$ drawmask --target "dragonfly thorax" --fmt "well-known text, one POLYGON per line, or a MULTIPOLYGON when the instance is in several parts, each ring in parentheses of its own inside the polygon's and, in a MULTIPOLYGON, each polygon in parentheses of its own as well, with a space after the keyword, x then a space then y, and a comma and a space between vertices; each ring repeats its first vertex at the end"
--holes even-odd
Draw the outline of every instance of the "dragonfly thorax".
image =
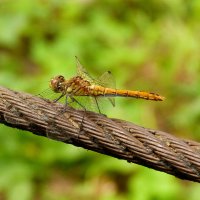
POLYGON ((90 82, 87 82, 89 81, 83 79, 82 77, 78 76, 73 77, 70 79, 66 80, 62 75, 58 75, 50 80, 49 86, 55 93, 70 94, 77 96, 78 95, 86 95, 86 92, 87 94, 89 89, 88 86, 91 86, 90 82))

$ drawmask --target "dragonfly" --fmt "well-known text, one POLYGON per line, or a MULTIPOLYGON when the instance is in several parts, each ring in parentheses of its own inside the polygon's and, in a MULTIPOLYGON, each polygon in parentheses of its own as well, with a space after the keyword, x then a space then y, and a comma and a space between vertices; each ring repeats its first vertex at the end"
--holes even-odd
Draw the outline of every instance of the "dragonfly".
POLYGON ((77 75, 69 79, 65 79, 64 75, 58 75, 51 79, 49 83, 50 89, 55 93, 60 93, 60 96, 54 100, 56 102, 65 96, 67 105, 69 99, 71 99, 71 102, 75 102, 80 105, 84 110, 85 108, 75 97, 92 97, 95 101, 98 108, 98 112, 101 113, 98 103, 98 97, 106 97, 110 101, 113 106, 115 106, 115 97, 125 97, 138 98, 147 100, 158 101, 162 101, 166 98, 156 93, 149 92, 132 90, 122 89, 115 89, 115 82, 113 77, 110 71, 106 72, 97 79, 95 79, 89 75, 87 71, 81 64, 78 58, 76 56, 77 75))

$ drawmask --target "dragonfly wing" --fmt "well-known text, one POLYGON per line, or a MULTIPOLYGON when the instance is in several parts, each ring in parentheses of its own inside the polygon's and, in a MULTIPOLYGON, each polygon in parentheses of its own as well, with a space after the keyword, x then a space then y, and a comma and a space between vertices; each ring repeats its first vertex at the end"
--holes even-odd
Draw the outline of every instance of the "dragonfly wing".
MULTIPOLYGON (((115 80, 110 71, 108 71, 103 74, 96 80, 91 77, 87 71, 81 64, 77 56, 76 57, 77 73, 77 75, 88 81, 92 84, 101 85, 99 86, 107 87, 115 89, 116 87, 115 80)), ((108 98, 108 99, 111 103, 114 107, 115 105, 115 99, 111 97, 108 98)))
POLYGON ((84 110, 96 112, 98 113, 99 112, 99 108, 97 103, 94 97, 88 96, 75 96, 74 98, 76 101, 71 100, 69 103, 69 107, 70 106, 74 108, 84 110))
POLYGON ((77 56, 75 57, 76 59, 76 63, 77 71, 77 75, 88 81, 93 82, 94 82, 94 80, 89 74, 86 69, 82 66, 77 56))
MULTIPOLYGON (((116 83, 114 78, 111 72, 110 71, 106 71, 108 72, 103 73, 98 79, 96 82, 96 84, 97 84, 104 87, 116 89, 116 83)), ((115 106, 115 98, 111 97, 108 98, 108 99, 113 106, 115 106)))

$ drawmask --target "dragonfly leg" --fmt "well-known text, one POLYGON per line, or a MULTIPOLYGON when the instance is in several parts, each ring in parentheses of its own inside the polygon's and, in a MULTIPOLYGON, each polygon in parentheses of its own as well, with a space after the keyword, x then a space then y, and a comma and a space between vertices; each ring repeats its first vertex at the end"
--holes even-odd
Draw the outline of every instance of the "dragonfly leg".
POLYGON ((65 106, 67 106, 74 102, 76 100, 69 95, 66 95, 65 102, 65 106), (69 96, 70 98, 71 101, 69 101, 69 96))
MULTIPOLYGON (((61 110, 61 114, 65 113, 68 107, 68 105, 69 105, 75 101, 71 98, 70 97, 71 101, 72 102, 67 101, 69 100, 68 96, 69 97, 71 96, 67 95, 66 96, 64 107, 62 111, 61 110)), ((65 95, 61 96, 60 95, 59 99, 63 97, 65 95)))
POLYGON ((99 113, 100 115, 101 113, 98 102, 96 97, 94 97, 96 103, 99 113))
POLYGON ((65 106, 69 106, 67 105, 71 103, 72 102, 68 102, 68 99, 69 95, 66 95, 65 102, 65 106))
MULTIPOLYGON (((61 110, 59 114, 64 114, 66 112, 68 104, 73 103, 71 102, 69 103, 68 101, 68 97, 70 96, 66 95, 65 105, 64 106, 62 110, 61 110)), ((65 94, 63 94, 61 95, 56 99, 52 101, 55 102, 56 102, 60 100, 65 94)))
POLYGON ((52 101, 55 103, 59 101, 65 94, 61 94, 59 97, 52 101))
POLYGON ((78 101, 73 97, 71 95, 70 97, 73 103, 74 102, 75 102, 80 106, 86 111, 86 108, 78 101))
MULTIPOLYGON (((83 117, 82 117, 79 129, 78 137, 76 138, 79 138, 79 136, 83 131, 83 123, 85 116, 86 113, 84 112, 83 117)), ((86 111, 86 109, 81 103, 77 101, 74 97, 70 96, 70 97, 72 101, 72 102, 76 102, 78 105, 84 109, 84 111, 86 111)))

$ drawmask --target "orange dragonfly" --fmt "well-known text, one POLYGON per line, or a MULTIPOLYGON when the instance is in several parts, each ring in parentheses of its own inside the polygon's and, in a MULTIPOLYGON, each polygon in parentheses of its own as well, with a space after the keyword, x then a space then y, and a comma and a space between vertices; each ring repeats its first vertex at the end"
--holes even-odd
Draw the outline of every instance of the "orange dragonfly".
POLYGON ((96 79, 96 80, 91 77, 86 70, 80 63, 77 57, 76 58, 77 72, 77 76, 73 77, 69 79, 65 79, 64 76, 60 75, 56 76, 50 80, 49 87, 56 93, 60 93, 61 95, 55 101, 55 102, 65 96, 66 98, 66 105, 68 102, 68 98, 69 98, 74 102, 75 102, 85 109, 84 105, 77 101, 75 97, 84 96, 92 97, 94 98, 98 108, 99 113, 101 113, 97 102, 97 98, 100 97, 107 97, 114 107, 115 105, 115 101, 114 97, 130 97, 156 101, 163 101, 164 97, 152 92, 138 91, 118 89, 115 89, 115 84, 114 80, 110 71, 104 73, 100 78, 96 79))

